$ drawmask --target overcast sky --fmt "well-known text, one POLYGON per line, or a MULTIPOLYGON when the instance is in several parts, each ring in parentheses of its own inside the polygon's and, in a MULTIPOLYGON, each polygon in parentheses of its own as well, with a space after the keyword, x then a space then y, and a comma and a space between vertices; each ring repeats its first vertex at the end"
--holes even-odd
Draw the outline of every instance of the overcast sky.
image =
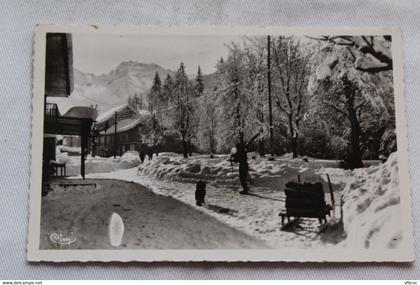
POLYGON ((135 36, 103 35, 93 35, 73 34, 73 60, 74 68, 86 73, 93 73, 98 75, 103 73, 107 73, 116 68, 121 62, 130 60, 145 63, 155 63, 165 68, 177 71, 181 61, 185 63, 187 74, 195 74, 197 67, 199 64, 203 73, 208 74, 214 72, 217 61, 221 56, 226 57, 227 51, 225 44, 234 41, 241 41, 240 36, 213 36, 209 35, 205 36, 159 36, 147 35, 135 36))

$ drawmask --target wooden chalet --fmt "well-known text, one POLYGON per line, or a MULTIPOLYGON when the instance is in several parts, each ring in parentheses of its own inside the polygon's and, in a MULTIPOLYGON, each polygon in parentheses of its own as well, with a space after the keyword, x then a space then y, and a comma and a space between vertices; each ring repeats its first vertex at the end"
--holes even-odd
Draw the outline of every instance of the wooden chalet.
POLYGON ((140 113, 130 107, 129 105, 125 104, 109 110, 97 117, 95 128, 97 135, 95 149, 96 147, 96 154, 106 157, 111 156, 121 156, 124 152, 132 150, 140 151, 141 143, 141 134, 148 135, 151 130, 151 117, 149 113, 145 111, 140 113))

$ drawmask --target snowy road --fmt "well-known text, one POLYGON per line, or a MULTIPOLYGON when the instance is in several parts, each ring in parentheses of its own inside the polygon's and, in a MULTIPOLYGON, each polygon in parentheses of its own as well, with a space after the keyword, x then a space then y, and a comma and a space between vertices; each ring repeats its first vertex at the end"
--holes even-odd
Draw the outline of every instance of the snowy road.
POLYGON ((251 163, 255 183, 251 185, 250 195, 240 195, 236 174, 223 158, 209 159, 200 155, 187 160, 170 154, 162 155, 140 166, 103 173, 91 173, 86 176, 99 184, 108 181, 109 186, 96 189, 58 189, 43 198, 41 248, 52 248, 49 236, 53 233, 61 233, 65 236, 76 237, 77 241, 67 248, 110 248, 106 226, 112 213, 116 212, 122 216, 127 229, 121 246, 127 248, 290 248, 303 249, 326 248, 344 248, 350 242, 359 248, 379 244, 381 248, 393 248, 401 243, 401 228, 398 221, 399 209, 398 170, 395 156, 386 163, 352 171, 328 167, 332 162, 313 159, 308 162, 301 160, 286 161, 279 159, 273 162, 255 159, 251 163), (279 211, 285 207, 285 197, 282 185, 291 179, 296 179, 296 173, 300 173, 302 181, 321 181, 324 185, 326 203, 332 204, 326 182, 326 173, 330 176, 336 199, 335 208, 328 227, 320 233, 320 225, 316 219, 301 219, 287 231, 282 231, 279 211), (205 208, 195 206, 195 184, 199 178, 208 182, 205 208))
MULTIPOLYGON (((319 234, 319 222, 315 219, 302 219, 300 223, 291 232, 281 231, 281 220, 277 213, 284 207, 284 192, 279 190, 265 187, 251 187, 251 195, 241 195, 238 193, 240 189, 233 188, 226 186, 208 185, 206 199, 207 207, 196 207, 194 195, 195 189, 195 184, 193 183, 174 181, 169 179, 161 179, 147 175, 141 175, 137 172, 137 168, 133 168, 107 173, 88 174, 88 178, 117 179, 137 183, 141 185, 145 185, 155 193, 170 197, 189 205, 205 215, 211 216, 225 224, 259 240, 261 240, 271 248, 315 248, 332 246, 336 243, 335 239, 331 244, 329 237, 321 237, 319 234), (326 244, 324 238, 328 240, 326 244)), ((326 197, 328 202, 328 194, 326 197)))
POLYGON ((265 243, 225 224, 195 208, 170 197, 159 195, 139 184, 116 180, 105 180, 87 179, 86 181, 72 179, 72 183, 79 183, 85 185, 71 186, 65 186, 70 180, 59 180, 52 183, 54 190, 42 199, 41 249, 49 249, 58 247, 51 242, 50 237, 53 233, 72 238, 76 241, 68 245, 63 245, 59 248, 78 249, 106 249, 115 248, 110 245, 108 235, 108 225, 110 216, 114 211, 122 217, 125 227, 125 231, 120 248, 137 249, 206 249, 264 248, 268 247, 265 243))

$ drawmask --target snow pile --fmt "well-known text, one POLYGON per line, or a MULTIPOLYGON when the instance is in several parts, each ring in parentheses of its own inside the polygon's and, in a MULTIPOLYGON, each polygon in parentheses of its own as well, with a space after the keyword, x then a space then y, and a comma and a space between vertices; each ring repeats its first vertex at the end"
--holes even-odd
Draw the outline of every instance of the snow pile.
POLYGON ((81 148, 79 147, 73 147, 61 145, 58 145, 56 148, 56 153, 64 153, 79 154, 79 156, 81 152, 81 148))
MULTIPOLYGON (((183 182, 195 182, 199 180, 203 180, 209 182, 213 182, 219 185, 239 185, 238 164, 236 163, 231 164, 228 160, 229 155, 215 155, 213 159, 206 155, 198 155, 190 157, 186 159, 179 155, 171 153, 162 153, 150 160, 145 160, 143 164, 140 164, 138 170, 140 174, 170 179, 183 182)), ((251 185, 262 187, 283 187, 286 182, 293 180, 297 180, 297 176, 307 172, 308 168, 303 164, 291 164, 279 159, 275 161, 268 161, 266 158, 249 159, 249 181, 251 185)))
POLYGON ((139 154, 137 151, 127 151, 122 155, 120 159, 122 164, 124 165, 124 163, 126 167, 121 167, 124 168, 131 168, 138 165, 140 163, 140 159, 139 154), (132 166, 133 165, 135 166, 132 166))
MULTIPOLYGON (((105 173, 115 171, 121 169, 127 169, 135 167, 140 164, 140 160, 139 155, 137 151, 128 151, 121 156, 106 158, 97 156, 93 157, 88 155, 85 161, 85 170, 86 174, 93 173, 105 173)), ((70 156, 66 153, 57 154, 56 162, 60 163, 66 163, 66 172, 67 176, 75 176, 80 174, 80 156, 70 156)))
POLYGON ((400 201, 398 167, 397 154, 393 153, 385 163, 379 166, 375 166, 368 168, 357 169, 353 171, 353 179, 348 183, 343 191, 343 217, 344 229, 347 234, 345 244, 351 248, 372 248, 379 249, 396 248, 401 243, 402 237, 402 230, 400 222, 400 201))

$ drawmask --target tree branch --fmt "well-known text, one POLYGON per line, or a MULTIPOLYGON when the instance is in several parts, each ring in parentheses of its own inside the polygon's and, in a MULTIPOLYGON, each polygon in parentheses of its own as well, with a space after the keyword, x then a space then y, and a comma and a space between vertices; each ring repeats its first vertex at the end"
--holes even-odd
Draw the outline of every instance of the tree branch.
POLYGON ((334 105, 330 103, 326 102, 325 103, 326 105, 331 108, 347 117, 348 117, 348 114, 344 111, 340 109, 334 105))

